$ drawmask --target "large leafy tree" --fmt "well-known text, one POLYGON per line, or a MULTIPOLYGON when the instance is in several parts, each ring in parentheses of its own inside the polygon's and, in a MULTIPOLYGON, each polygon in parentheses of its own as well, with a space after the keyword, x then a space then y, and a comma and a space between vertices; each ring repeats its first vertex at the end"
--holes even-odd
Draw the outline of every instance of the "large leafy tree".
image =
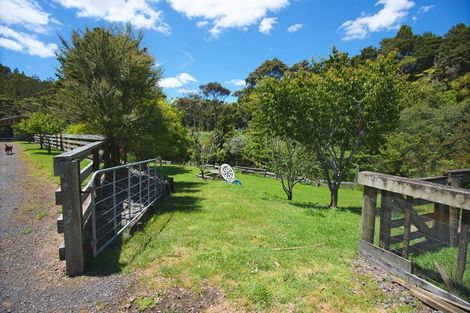
POLYGON ((37 112, 29 114, 28 118, 24 119, 18 124, 14 126, 19 133, 28 134, 32 135, 36 133, 39 137, 41 150, 45 144, 48 151, 50 154, 52 148, 51 144, 50 137, 45 141, 45 135, 54 135, 60 133, 63 129, 63 125, 59 119, 54 115, 37 112))
POLYGON ((452 80, 453 79, 470 71, 470 28, 461 22, 460 24, 453 26, 445 36, 438 50, 436 62, 439 69, 444 77, 452 80))
POLYGON ((67 100, 66 111, 76 122, 83 122, 96 132, 106 137, 106 152, 104 158, 106 167, 120 164, 120 150, 129 148, 132 141, 139 139, 134 137, 134 128, 140 121, 138 111, 145 108, 144 104, 149 100, 158 98, 162 95, 157 83, 162 71, 155 67, 155 60, 141 45, 142 35, 134 33, 128 26, 124 31, 115 31, 102 28, 87 29, 82 33, 74 31, 70 43, 61 37, 62 47, 57 55, 60 63, 59 76, 62 81, 62 90, 67 100))
POLYGON ((202 95, 212 106, 213 122, 213 127, 214 129, 217 125, 220 108, 219 108, 225 101, 226 97, 230 95, 230 90, 224 87, 218 82, 210 82, 199 87, 202 95))
POLYGON ((248 88, 254 88, 257 84, 261 80, 266 77, 270 77, 276 79, 282 78, 285 73, 289 70, 288 66, 280 60, 276 58, 265 61, 258 67, 252 72, 249 75, 246 79, 246 83, 248 88))
POLYGON ((312 147, 321 166, 324 177, 328 184, 331 195, 330 207, 336 207, 338 202, 338 192, 341 182, 345 178, 354 156, 360 146, 381 141, 383 134, 395 126, 402 108, 401 99, 403 81, 398 73, 394 53, 386 57, 380 55, 376 61, 368 61, 365 65, 353 66, 348 56, 334 49, 328 60, 321 62, 316 73, 302 71, 294 73, 288 73, 280 80, 267 78, 256 88, 260 98, 255 115, 258 122, 270 127, 277 135, 292 138, 312 147))

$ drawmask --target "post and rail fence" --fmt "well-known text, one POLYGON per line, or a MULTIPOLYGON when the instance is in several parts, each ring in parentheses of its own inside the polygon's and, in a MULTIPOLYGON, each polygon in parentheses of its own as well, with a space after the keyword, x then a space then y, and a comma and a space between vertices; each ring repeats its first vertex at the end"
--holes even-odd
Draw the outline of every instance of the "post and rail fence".
POLYGON ((65 143, 63 136, 61 141, 56 141, 56 144, 70 150, 54 157, 54 176, 60 176, 60 188, 55 192, 56 204, 62 206, 62 214, 57 220, 57 231, 64 234, 64 243, 59 249, 59 258, 66 261, 66 272, 70 277, 84 273, 87 262, 101 252, 114 240, 126 230, 136 225, 143 216, 160 200, 174 190, 172 178, 164 177, 158 167, 165 163, 159 159, 154 159, 107 168, 102 168, 104 141, 89 142, 83 145, 76 143, 65 143), (72 144, 78 144, 74 149, 72 144))
POLYGON ((363 199, 360 242, 359 253, 374 263, 386 268, 394 274, 406 277, 408 281, 438 295, 463 304, 470 308, 469 303, 431 284, 426 280, 432 280, 443 283, 448 291, 460 290, 460 294, 469 295, 469 278, 465 275, 468 259, 470 220, 470 190, 465 188, 470 182, 470 169, 447 171, 443 176, 413 179, 371 172, 359 172, 358 183, 363 186, 363 199), (434 261, 433 266, 419 266, 418 261, 420 255, 434 261), (438 264, 446 261, 438 253, 443 250, 454 259, 449 264, 438 264), (444 265, 453 269, 445 272, 444 265))

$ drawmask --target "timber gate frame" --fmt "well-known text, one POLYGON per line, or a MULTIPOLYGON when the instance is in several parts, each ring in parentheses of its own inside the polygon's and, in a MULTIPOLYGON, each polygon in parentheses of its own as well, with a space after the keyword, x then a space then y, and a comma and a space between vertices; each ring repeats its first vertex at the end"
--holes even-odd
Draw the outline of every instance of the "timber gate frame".
MULTIPOLYGON (((62 205, 62 213, 57 220, 57 231, 64 234, 64 242, 59 248, 59 258, 66 261, 66 274, 70 276, 81 275, 85 270, 87 261, 92 257, 96 256, 96 243, 92 240, 96 233, 92 226, 96 226, 95 203, 97 184, 97 180, 105 182, 106 173, 115 173, 113 168, 99 170, 103 155, 104 141, 96 141, 63 153, 54 157, 54 176, 60 176, 60 188, 55 191, 56 205, 62 205), (89 158, 92 162, 80 170, 80 162, 89 158), (92 179, 88 179, 91 175, 92 179)), ((145 209, 138 203, 140 210, 131 218, 131 199, 129 197, 129 214, 127 221, 137 224, 136 219, 140 219, 147 208, 154 204, 157 199, 163 200, 163 197, 169 195, 170 191, 174 191, 173 179, 168 177, 156 179, 156 160, 152 160, 155 170, 155 174, 151 179, 149 174, 145 180, 147 184, 145 188, 149 194, 152 186, 153 197, 151 202, 148 195, 145 209), (152 178, 153 184, 149 183, 152 178)), ((148 166, 137 174, 138 180, 137 185, 142 195, 142 178, 145 172, 150 173, 148 166)), ((116 198, 116 181, 114 180, 110 183, 114 186, 111 198, 116 198)), ((111 240, 116 238, 123 232, 120 230, 114 234, 111 240)), ((136 164, 127 164, 116 168, 130 167, 136 164)), ((146 161, 136 163, 140 168, 146 161)), ((115 208, 111 205, 109 209, 115 212, 115 208)), ((123 228, 130 226, 128 222, 123 228)), ((134 190, 129 185, 128 190, 134 190)), ((136 206, 133 201, 132 206, 136 206)), ((160 161, 160 165, 164 162, 160 161)))
POLYGON ((372 172, 360 172, 358 182, 364 186, 363 197, 361 231, 359 253, 372 262, 387 269, 394 274, 403 276, 410 282, 438 295, 462 304, 470 308, 470 304, 455 296, 429 283, 413 274, 413 265, 409 259, 409 254, 437 250, 426 250, 447 247, 456 247, 458 252, 455 273, 455 280, 461 284, 466 267, 469 241, 470 221, 470 190, 463 187, 470 182, 470 169, 447 171, 443 176, 416 179, 412 179, 372 172), (434 209, 431 213, 420 214, 416 209, 420 206, 433 205, 434 209), (376 216, 379 217, 379 233, 376 237, 376 216), (379 206, 377 200, 380 193, 381 199, 379 206), (398 235, 396 230, 403 230, 398 235), (402 218, 393 219, 398 216, 402 218))

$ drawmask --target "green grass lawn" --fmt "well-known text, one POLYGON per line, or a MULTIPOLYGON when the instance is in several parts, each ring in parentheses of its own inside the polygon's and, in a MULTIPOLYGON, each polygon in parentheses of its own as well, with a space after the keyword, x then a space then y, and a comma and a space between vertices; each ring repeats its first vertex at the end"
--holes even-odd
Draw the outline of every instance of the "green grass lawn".
MULTIPOLYGON (((30 157, 36 164, 37 172, 28 174, 42 176, 46 176, 59 185, 61 179, 53 174, 53 157, 62 153, 62 151, 55 149, 51 149, 51 154, 45 149, 40 149, 40 145, 35 143, 30 143, 22 141, 18 141, 15 143, 19 144, 23 151, 27 152, 30 157)), ((80 166, 82 169, 92 161, 85 159, 80 162, 80 166)))
POLYGON ((290 305, 294 305, 301 311, 317 311, 327 304, 334 310, 373 311, 374 301, 384 296, 377 285, 350 270, 350 262, 356 256, 359 236, 361 192, 357 190, 340 190, 340 209, 328 209, 329 193, 328 188, 299 185, 294 190, 294 198, 292 202, 287 201, 278 181, 261 177, 237 174, 237 179, 242 180, 243 186, 231 185, 221 181, 203 181, 195 177, 198 170, 186 167, 172 166, 164 169, 175 178, 176 193, 162 203, 143 231, 130 238, 125 238, 120 246, 106 251, 94 265, 112 271, 145 272, 146 280, 151 277, 166 277, 173 284, 197 290, 205 283, 220 287, 231 300, 246 309, 277 310, 285 311, 290 305), (306 246, 295 250, 278 250, 284 248, 306 246))
MULTIPOLYGON (((138 273, 146 289, 155 291, 173 286, 181 286, 197 291, 207 284, 222 289, 228 299, 241 310, 272 311, 288 311, 293 305, 301 312, 329 310, 334 311, 381 311, 375 306, 385 295, 371 278, 359 275, 352 270, 351 261, 356 257, 358 248, 362 192, 354 189, 340 189, 338 209, 328 209, 329 191, 326 187, 299 185, 294 189, 294 200, 288 202, 278 180, 256 176, 236 174, 243 186, 231 185, 221 181, 204 181, 196 177, 198 169, 179 166, 165 166, 163 171, 174 177, 176 192, 159 205, 143 231, 138 232, 132 237, 124 237, 121 242, 106 250, 94 261, 93 269, 101 274, 116 272, 138 273), (285 250, 289 247, 302 247, 298 249, 285 250)), ((35 144, 19 143, 48 176, 52 177, 52 157, 35 144)), ((423 264, 433 258, 421 258, 423 264)))

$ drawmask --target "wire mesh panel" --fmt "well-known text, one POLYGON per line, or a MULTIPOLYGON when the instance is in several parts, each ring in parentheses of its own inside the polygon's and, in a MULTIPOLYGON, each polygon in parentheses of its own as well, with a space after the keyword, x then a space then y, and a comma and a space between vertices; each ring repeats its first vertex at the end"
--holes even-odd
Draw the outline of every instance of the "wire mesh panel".
POLYGON ((162 181, 157 169, 158 159, 152 159, 144 161, 96 171, 91 179, 91 208, 92 240, 93 256, 97 255, 104 249, 127 228, 146 212, 149 207, 162 197, 162 181))

